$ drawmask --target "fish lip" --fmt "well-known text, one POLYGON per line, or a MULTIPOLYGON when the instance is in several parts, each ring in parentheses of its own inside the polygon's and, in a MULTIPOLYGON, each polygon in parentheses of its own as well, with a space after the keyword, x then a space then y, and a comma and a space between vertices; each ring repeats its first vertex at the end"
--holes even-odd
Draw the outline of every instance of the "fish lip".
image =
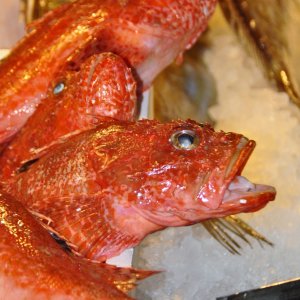
POLYGON ((231 182, 235 177, 236 176, 240 175, 243 170, 253 151, 256 145, 255 141, 242 137, 237 147, 237 150, 231 160, 225 172, 225 185, 227 189, 231 182))
POLYGON ((216 209, 222 204, 225 193, 234 178, 241 173, 256 145, 255 141, 249 140, 245 137, 241 136, 237 145, 233 153, 230 157, 229 162, 221 170, 217 168, 217 172, 213 172, 209 175, 205 184, 200 188, 200 192, 197 196, 197 200, 199 200, 205 206, 210 209, 216 209), (219 188, 218 193, 210 186, 218 186, 219 188), (202 197, 203 193, 206 196, 202 197))
POLYGON ((244 206, 244 208, 241 212, 255 211, 265 206, 267 202, 274 200, 276 194, 276 190, 271 186, 251 183, 245 178, 243 178, 253 185, 253 189, 248 191, 246 190, 236 190, 234 195, 231 200, 226 199, 226 192, 230 190, 230 186, 232 182, 236 179, 238 180, 244 168, 254 149, 256 145, 255 141, 242 137, 237 147, 238 149, 235 153, 230 162, 225 172, 224 189, 222 192, 222 201, 219 208, 224 208, 224 206, 233 206, 238 204, 239 207, 244 206), (240 197, 238 196, 240 191, 240 197))
POLYGON ((226 190, 228 190, 229 186, 236 176, 240 175, 242 172, 254 149, 256 145, 256 143, 254 140, 250 140, 245 137, 241 137, 239 144, 237 145, 237 149, 231 159, 225 171, 224 178, 225 178, 223 184, 222 196, 221 198, 222 200, 220 204, 223 202, 224 197, 226 190))
POLYGON ((246 204, 249 202, 262 201, 266 202, 274 200, 276 194, 276 190, 274 187, 266 185, 258 184, 253 184, 254 188, 247 191, 246 189, 246 191, 242 189, 232 190, 232 191, 234 195, 229 196, 225 196, 223 200, 223 204, 228 204, 226 203, 232 204, 237 202, 238 200, 241 205, 246 204))

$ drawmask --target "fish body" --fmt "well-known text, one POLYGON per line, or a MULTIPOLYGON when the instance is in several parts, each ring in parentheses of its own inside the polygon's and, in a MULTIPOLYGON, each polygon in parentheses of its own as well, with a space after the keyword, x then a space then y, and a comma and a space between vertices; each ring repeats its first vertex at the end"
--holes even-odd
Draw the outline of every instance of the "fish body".
POLYGON ((18 199, 29 209, 50 220, 49 228, 75 246, 77 252, 90 259, 103 261, 122 252, 126 248, 135 246, 149 233, 171 226, 180 226, 193 224, 207 219, 226 216, 237 213, 258 210, 275 197, 275 188, 253 184, 240 175, 255 145, 254 141, 249 140, 241 135, 233 133, 216 132, 208 125, 202 125, 192 121, 175 121, 163 124, 153 120, 145 120, 134 122, 112 120, 101 123, 95 128, 70 137, 66 142, 54 145, 24 172, 13 177, 4 184, 5 190, 18 199))
POLYGON ((62 64, 75 64, 82 59, 95 53, 108 51, 120 55, 134 70, 136 78, 140 84, 140 89, 145 89, 150 85, 154 77, 185 50, 191 46, 207 25, 207 21, 216 4, 216 0, 153 0, 149 1, 139 0, 120 1, 106 0, 95 0, 89 1, 79 0, 72 3, 66 4, 47 14, 40 20, 30 25, 30 31, 24 39, 20 41, 9 56, 0 65, 0 76, 5 79, 0 81, 0 143, 8 141, 24 124, 33 113, 40 102, 45 97, 49 83, 54 81, 54 76, 62 64))
POLYGON ((93 127, 103 118, 108 117, 123 120, 134 120, 137 109, 136 83, 132 74, 131 70, 120 57, 111 53, 100 53, 92 56, 83 61, 80 65, 71 67, 67 65, 57 73, 55 81, 51 82, 46 98, 40 104, 35 112, 2 153, 0 159, 1 179, 5 180, 16 173, 23 163, 34 158, 38 149, 45 147, 66 135, 72 134, 77 131, 82 131, 93 127))
POLYGON ((152 272, 136 271, 132 269, 118 268, 101 263, 97 263, 82 259, 64 251, 26 209, 21 203, 1 191, 0 196, 0 233, 1 237, 0 246, 0 261, 1 265, 0 276, 0 298, 13 300, 16 299, 50 299, 55 300, 70 299, 132 299, 124 293, 132 288, 138 278, 145 278, 152 272))

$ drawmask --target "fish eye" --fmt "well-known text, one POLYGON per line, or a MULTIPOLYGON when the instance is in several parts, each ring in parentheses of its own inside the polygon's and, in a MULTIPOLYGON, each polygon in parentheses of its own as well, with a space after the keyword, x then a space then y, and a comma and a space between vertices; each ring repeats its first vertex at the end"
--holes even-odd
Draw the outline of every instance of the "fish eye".
POLYGON ((62 92, 65 88, 65 84, 62 82, 58 83, 55 87, 54 86, 53 93, 56 95, 62 92))
POLYGON ((195 148, 199 145, 200 141, 199 137, 195 131, 189 130, 183 130, 173 133, 170 139, 170 141, 172 144, 176 149, 185 150, 191 150, 195 148))

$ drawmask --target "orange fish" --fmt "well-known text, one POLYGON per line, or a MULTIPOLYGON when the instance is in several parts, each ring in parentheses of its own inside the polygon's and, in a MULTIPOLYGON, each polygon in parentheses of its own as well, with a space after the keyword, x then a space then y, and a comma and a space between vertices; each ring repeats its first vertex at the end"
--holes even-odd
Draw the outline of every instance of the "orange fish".
POLYGON ((47 14, 41 19, 31 25, 29 33, 17 45, 9 56, 0 64, 0 75, 2 79, 0 83, 0 144, 10 140, 19 130, 33 113, 40 102, 45 96, 50 82, 54 82, 55 75, 60 67, 67 63, 76 65, 77 61, 98 52, 112 52, 121 56, 134 70, 136 79, 140 84, 140 88, 147 88, 155 76, 185 50, 191 46, 207 25, 207 21, 216 4, 217 0, 153 0, 149 1, 139 0, 89 0, 79 0, 72 3, 66 4, 47 14))
POLYGON ((144 120, 136 122, 120 121, 112 119, 101 123, 98 127, 71 137, 64 142, 53 145, 26 170, 7 181, 4 187, 8 193, 13 195, 38 216, 51 221, 48 228, 73 245, 75 250, 85 257, 95 260, 103 261, 120 253, 125 249, 136 245, 149 233, 171 226, 180 226, 192 224, 211 218, 221 217, 242 212, 255 211, 265 206, 267 202, 275 198, 275 189, 268 186, 254 184, 240 175, 256 143, 236 133, 215 132, 209 125, 202 125, 192 121, 175 121, 163 124, 153 120, 144 120))
POLYGON ((131 71, 120 57, 111 53, 103 53, 93 55, 77 66, 66 66, 54 77, 56 78, 51 84, 46 97, 40 104, 35 112, 5 150, 1 153, 0 161, 1 179, 5 180, 15 173, 22 164, 22 163, 32 159, 36 155, 34 151, 50 144, 56 140, 73 132, 85 130, 94 127, 102 118, 109 117, 121 120, 134 120, 136 113, 136 105, 137 101, 136 90, 136 84, 131 71))
POLYGON ((26 299, 50 299, 54 300, 63 299, 84 299, 88 300, 97 299, 132 299, 124 293, 134 287, 134 283, 139 279, 144 278, 154 273, 147 271, 137 271, 133 269, 118 268, 102 263, 92 262, 75 256, 62 250, 62 249, 49 234, 33 217, 23 206, 24 205, 2 192, 0 194, 0 233, 1 237, 0 246, 0 261, 1 265, 0 274, 0 298, 13 300, 26 299))

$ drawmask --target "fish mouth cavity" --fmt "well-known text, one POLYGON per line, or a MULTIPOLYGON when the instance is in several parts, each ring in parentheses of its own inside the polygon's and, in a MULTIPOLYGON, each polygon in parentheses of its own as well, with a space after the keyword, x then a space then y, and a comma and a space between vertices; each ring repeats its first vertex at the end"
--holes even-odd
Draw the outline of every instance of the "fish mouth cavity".
POLYGON ((235 203, 237 202, 241 205, 249 205, 248 201, 255 200, 256 202, 260 199, 267 201, 274 200, 276 192, 274 188, 270 186, 258 184, 254 184, 246 178, 240 175, 244 168, 255 147, 255 142, 244 137, 242 137, 237 147, 237 150, 233 156, 225 172, 225 189, 223 194, 222 205, 230 202, 235 203))

